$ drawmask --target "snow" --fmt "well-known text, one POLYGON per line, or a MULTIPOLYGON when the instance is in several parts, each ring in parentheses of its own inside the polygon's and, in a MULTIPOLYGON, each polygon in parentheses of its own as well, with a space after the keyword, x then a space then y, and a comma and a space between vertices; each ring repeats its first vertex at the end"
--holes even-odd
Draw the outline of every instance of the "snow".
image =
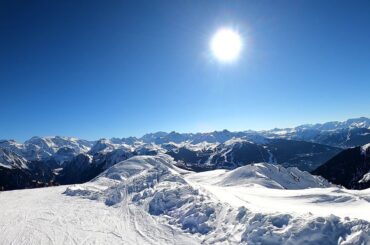
POLYGON ((34 137, 24 143, 25 146, 31 145, 38 146, 40 150, 42 150, 46 152, 51 155, 55 153, 61 148, 66 147, 74 149, 77 153, 85 153, 89 150, 92 145, 92 143, 87 141, 78 139, 73 137, 48 136, 50 137, 34 137))
POLYGON ((146 153, 151 152, 165 153, 165 151, 160 145, 153 143, 148 143, 138 142, 138 141, 133 144, 133 151, 140 155, 146 155, 146 153))
POLYGON ((333 214, 342 218, 350 217, 351 218, 364 219, 370 222, 370 214, 363 211, 370 209, 370 197, 369 193, 358 193, 334 187, 328 188, 315 188, 295 190, 273 189, 262 187, 259 185, 245 187, 233 186, 228 187, 202 183, 201 187, 212 193, 221 202, 227 203, 236 208, 237 207, 243 206, 254 212, 272 213, 276 212, 293 215, 302 215, 325 216, 329 214, 333 214))
POLYGON ((5 244, 199 244, 356 244, 369 244, 370 236, 370 216, 367 211, 370 210, 370 189, 359 191, 350 191, 325 183, 321 179, 295 169, 287 169, 269 164, 263 163, 228 171, 220 170, 198 173, 182 170, 174 166, 174 162, 170 156, 160 154, 156 156, 136 156, 113 166, 91 181, 84 184, 41 189, 0 192, 0 226, 1 242, 5 244))
POLYGON ((368 151, 370 147, 370 142, 369 144, 363 145, 361 148, 361 153, 364 155, 366 155, 367 150, 368 151))
POLYGON ((52 156, 56 156, 56 160, 60 159, 60 163, 66 160, 70 159, 74 156, 81 153, 85 153, 89 150, 93 143, 93 142, 88 141, 70 137, 64 137, 57 136, 53 137, 33 137, 27 141, 22 144, 18 143, 13 140, 8 140, 0 141, 0 148, 6 149, 11 151, 24 158, 29 161, 49 159, 52 156), (62 151, 58 153, 59 150, 63 150, 62 151))
POLYGON ((124 143, 118 143, 120 144, 114 143, 113 144, 112 140, 106 139, 101 139, 97 141, 95 145, 91 147, 90 152, 92 154, 101 153, 105 154, 109 152, 111 152, 117 149, 122 149, 128 152, 132 152, 134 148, 124 143))
POLYGON ((213 150, 220 144, 216 143, 211 143, 204 141, 196 144, 190 144, 190 143, 185 145, 186 148, 190 150, 197 151, 202 151, 213 150))
POLYGON ((187 234, 183 234, 167 225, 160 224, 152 218, 149 214, 138 208, 132 205, 111 207, 99 202, 95 202, 77 197, 72 197, 61 194, 66 190, 65 186, 48 188, 5 192, 0 193, 0 206, 2 211, 0 214, 0 232, 1 236, 0 241, 1 244, 176 244, 193 244, 197 244, 196 239, 192 238, 187 234))
POLYGON ((245 139, 233 137, 232 139, 231 137, 231 139, 224 142, 224 145, 227 146, 232 146, 236 144, 240 144, 246 142, 252 143, 251 142, 245 139))
POLYGON ((361 180, 357 181, 360 183, 365 183, 370 182, 370 172, 367 173, 363 176, 361 180))
POLYGON ((28 169, 27 162, 27 160, 20 156, 6 149, 4 149, 0 148, 0 166, 6 168, 10 169, 15 168, 28 169))
POLYGON ((218 143, 211 143, 204 141, 194 144, 188 141, 186 141, 179 143, 171 142, 160 145, 157 146, 157 152, 164 153, 163 148, 171 149, 172 150, 181 148, 185 148, 192 151, 196 151, 200 152, 201 151, 213 150, 220 144, 218 143))
POLYGON ((201 182, 204 180, 211 181, 212 184, 216 184, 224 186, 240 186, 259 185, 270 188, 279 189, 299 189, 310 188, 329 187, 332 185, 324 179, 318 176, 313 176, 307 172, 300 171, 296 168, 285 168, 279 165, 268 164, 264 163, 259 163, 255 164, 252 164, 240 167, 234 170, 229 171, 225 170, 217 170, 206 172, 193 174, 191 178, 201 182))

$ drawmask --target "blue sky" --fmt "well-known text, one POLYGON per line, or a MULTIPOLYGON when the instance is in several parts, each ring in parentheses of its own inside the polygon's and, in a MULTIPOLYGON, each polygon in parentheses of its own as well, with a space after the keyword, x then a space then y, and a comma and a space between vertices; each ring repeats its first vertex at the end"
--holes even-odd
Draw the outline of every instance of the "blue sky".
POLYGON ((227 129, 231 130, 264 129, 335 120, 342 120, 353 117, 370 116, 370 1, 321 1, 317 0, 301 1, 100 1, 26 1, 0 1, 0 93, 1 103, 0 138, 23 140, 35 135, 55 135, 74 136, 89 139, 108 137, 140 136, 145 133, 159 131, 195 132, 227 129), (241 32, 244 42, 244 48, 238 61, 231 64, 219 64, 209 52, 209 43, 213 33, 222 27, 231 27, 241 32))

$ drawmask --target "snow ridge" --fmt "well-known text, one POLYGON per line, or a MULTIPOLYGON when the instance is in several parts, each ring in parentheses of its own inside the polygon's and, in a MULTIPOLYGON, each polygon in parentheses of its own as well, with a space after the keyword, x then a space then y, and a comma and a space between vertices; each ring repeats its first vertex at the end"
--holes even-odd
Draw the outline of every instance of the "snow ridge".
POLYGON ((255 164, 252 164, 237 168, 237 169, 225 172, 223 175, 218 177, 221 179, 219 184, 223 186, 228 186, 253 185, 257 184, 265 187, 277 189, 294 189, 317 188, 323 188, 332 186, 330 183, 321 177, 312 175, 307 172, 301 171, 294 167, 289 168, 285 168, 279 165, 268 164, 264 163, 259 163, 255 164))
MULTIPOLYGON (((279 213, 265 213, 255 212, 242 206, 237 207, 221 201, 215 196, 198 179, 186 177, 196 174, 176 168, 171 157, 164 155, 156 156, 136 156, 115 165, 90 182, 85 184, 68 187, 64 194, 71 196, 77 196, 105 203, 109 207, 130 210, 136 209, 143 210, 157 222, 161 224, 166 224, 176 231, 181 231, 191 235, 195 241, 210 244, 226 243, 231 244, 354 244, 365 244, 370 238, 370 225, 368 221, 358 220, 342 219, 333 215, 325 217, 310 215, 298 215, 279 213)), ((226 186, 233 185, 238 188, 246 184, 243 179, 254 170, 258 169, 263 176, 254 176, 254 179, 266 181, 276 173, 283 173, 283 176, 291 175, 295 182, 285 181, 277 185, 277 180, 282 181, 282 179, 276 177, 275 184, 264 185, 279 188, 290 188, 301 181, 304 185, 298 184, 298 188, 303 188, 313 182, 315 186, 330 185, 313 176, 310 181, 303 181, 310 174, 306 173, 300 173, 295 169, 284 170, 268 164, 256 164, 249 169, 244 167, 231 171, 220 170, 210 171, 214 175, 222 175, 217 179, 224 179, 218 184, 226 186)), ((262 182, 256 181, 257 185, 262 182)))

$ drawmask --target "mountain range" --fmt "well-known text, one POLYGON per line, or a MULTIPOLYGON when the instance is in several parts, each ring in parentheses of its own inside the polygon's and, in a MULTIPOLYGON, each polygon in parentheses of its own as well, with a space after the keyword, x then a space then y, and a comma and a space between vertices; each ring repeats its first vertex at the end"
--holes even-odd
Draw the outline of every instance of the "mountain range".
POLYGON ((281 165, 285 167, 296 167, 305 171, 311 171, 326 178, 334 183, 343 185, 349 188, 366 188, 365 182, 369 169, 361 163, 369 160, 363 153, 364 146, 370 142, 370 119, 362 117, 341 122, 330 122, 322 124, 302 125, 294 128, 276 129, 261 131, 249 131, 231 132, 227 130, 204 133, 194 133, 160 132, 147 134, 139 138, 134 137, 105 139, 93 141, 84 140, 71 137, 34 137, 22 143, 11 140, 0 140, 0 188, 5 190, 65 184, 82 183, 90 180, 108 168, 122 161, 138 155, 148 155, 167 154, 175 160, 177 166, 186 169, 197 171, 203 171, 215 169, 232 169, 253 163, 264 162, 281 165), (352 176, 350 180, 338 176, 341 170, 352 176), (359 163, 354 166, 349 163, 348 158, 359 163))

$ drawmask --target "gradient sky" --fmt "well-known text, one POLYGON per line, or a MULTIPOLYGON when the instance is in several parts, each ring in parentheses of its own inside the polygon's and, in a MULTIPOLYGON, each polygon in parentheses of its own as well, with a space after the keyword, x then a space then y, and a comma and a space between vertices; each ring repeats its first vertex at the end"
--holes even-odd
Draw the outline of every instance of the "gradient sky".
POLYGON ((232 130, 265 129, 336 120, 370 115, 370 1, 332 1, 326 0, 260 1, 105 1, 83 0, 52 1, 4 0, 0 2, 0 93, 1 103, 0 138, 23 140, 35 135, 43 136, 52 135, 74 136, 89 139, 108 137, 140 136, 145 133, 159 131, 195 132, 227 129, 232 130), (215 60, 209 50, 210 37, 220 27, 231 27, 243 34, 244 48, 239 60, 233 64, 223 65, 215 60))

